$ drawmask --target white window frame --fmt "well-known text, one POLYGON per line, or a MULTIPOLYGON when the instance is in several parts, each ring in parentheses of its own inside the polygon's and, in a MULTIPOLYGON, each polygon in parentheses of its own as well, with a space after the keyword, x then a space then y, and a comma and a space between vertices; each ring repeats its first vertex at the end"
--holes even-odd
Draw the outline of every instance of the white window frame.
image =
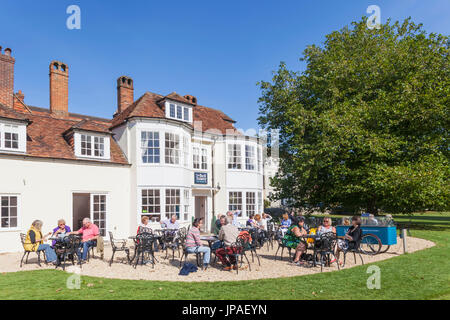
MULTIPOLYGON (((21 229, 19 215, 20 217, 21 207, 21 199, 20 194, 15 194, 1 193, 0 196, 0 231, 16 231, 21 229), (3 218, 2 215, 3 208, 2 201, 2 197, 7 197, 12 198, 10 197, 15 197, 17 202, 16 203, 16 227, 2 227, 1 219, 3 218)), ((12 216, 8 215, 8 220, 10 220, 12 216)), ((9 206, 8 204, 8 208, 11 208, 10 204, 9 206)))
POLYGON ((81 158, 101 160, 110 160, 110 139, 109 135, 102 135, 85 132, 76 132, 74 136, 75 154, 77 157, 81 158), (82 136, 88 137, 91 145, 91 155, 83 155, 81 146, 82 142, 82 136), (104 156, 94 156, 95 150, 95 138, 103 138, 103 146, 104 156))
POLYGON ((253 214, 259 213, 255 210, 257 210, 257 200, 256 195, 257 195, 255 191, 246 191, 245 194, 245 208, 246 208, 245 212, 248 217, 251 214, 255 215, 253 214), (252 203, 249 203, 249 199, 253 199, 252 203))
POLYGON ((256 162, 255 146, 246 144, 244 150, 245 148, 245 170, 250 171, 254 171, 256 170, 256 166, 255 162, 256 162))
POLYGON ((230 170, 242 170, 242 145, 238 143, 227 143, 227 169, 230 170), (238 155, 236 154, 239 153, 238 155))
POLYGON ((184 122, 191 123, 193 118, 193 113, 192 106, 186 105, 178 102, 172 101, 166 101, 165 105, 166 113, 166 117, 172 119, 184 122), (181 113, 179 113, 180 109, 181 107, 181 113), (186 116, 187 114, 187 118, 186 120, 186 116))
POLYGON ((181 213, 180 216, 180 220, 183 221, 189 221, 190 211, 190 189, 184 189, 183 198, 183 213, 182 218, 184 219, 181 219, 181 213))
POLYGON ((262 191, 258 191, 258 200, 257 198, 258 204, 258 213, 262 213, 264 209, 263 206, 263 200, 262 191))
POLYGON ((203 170, 207 171, 208 169, 208 149, 206 148, 201 148, 200 160, 201 158, 200 164, 201 170, 203 170))
POLYGON ((193 152, 193 169, 199 170, 200 168, 200 148, 196 146, 192 148, 193 152))
POLYGON ((260 172, 261 172, 262 168, 262 150, 260 146, 257 146, 257 171, 260 172))
POLYGON ((169 132, 164 132, 164 163, 167 165, 180 165, 180 134, 169 132), (170 143, 174 143, 174 148, 170 147, 170 143), (169 141, 169 147, 166 146, 169 141), (169 140, 166 139, 169 138, 169 140))
POLYGON ((183 135, 183 151, 184 167, 189 168, 190 149, 189 139, 188 137, 183 135))
POLYGON ((141 133, 140 137, 141 155, 141 163, 146 165, 159 164, 161 163, 161 157, 162 159, 161 150, 161 132, 159 131, 147 130, 142 130, 141 133), (155 160, 156 157, 159 157, 159 161, 147 162, 144 161, 144 157, 155 160), (145 155, 145 152, 149 150, 153 150, 153 154, 149 155, 145 155), (148 141, 152 141, 152 145, 150 148, 148 145, 148 141), (158 138, 156 140, 155 138, 155 134, 158 134, 158 138), (157 141, 159 145, 155 147, 155 142, 157 141), (153 139, 149 139, 149 134, 151 134, 152 138, 153 139), (143 141, 147 142, 147 146, 145 146, 143 141), (157 155, 155 154, 156 150, 158 150, 158 154, 157 155), (143 137, 144 133, 146 139, 144 140, 143 137))
POLYGON ((244 193, 243 191, 239 191, 231 190, 229 191, 228 192, 228 199, 227 203, 228 211, 234 211, 238 210, 242 212, 243 210, 243 197, 244 193), (240 199, 240 202, 235 202, 231 203, 232 198, 235 199, 240 199), (231 195, 232 193, 233 195, 233 196, 231 195), (240 206, 240 208, 237 207, 240 206), (240 193, 240 197, 239 195, 240 193))
POLYGON ((162 211, 163 205, 161 196, 162 192, 162 190, 158 188, 142 188, 139 195, 140 197, 140 216, 149 216, 150 220, 154 217, 158 217, 160 222, 161 220, 162 222, 162 211), (147 212, 143 212, 144 210, 144 206, 147 207, 154 207, 155 211, 159 207, 159 212, 151 212, 153 213, 147 212), (153 204, 149 204, 149 199, 152 199, 154 203, 153 204), (144 192, 146 192, 145 198, 147 203, 144 203, 144 192), (150 198, 149 196, 149 192, 150 190, 153 194, 150 198), (158 203, 155 202, 160 202, 158 203))
POLYGON ((26 125, 24 124, 14 122, 10 121, 0 121, 0 150, 13 153, 26 153, 26 125), (6 147, 6 133, 17 134, 17 148, 6 147))
POLYGON ((181 216, 182 212, 181 191, 179 188, 166 188, 164 191, 165 204, 164 211, 164 219, 170 219, 170 217, 174 214, 178 215, 177 216, 177 220, 179 220, 181 216), (175 210, 171 210, 171 206, 175 208, 175 210), (178 213, 176 209, 176 208, 178 205, 178 213), (169 197, 167 194, 169 191, 169 197), (177 201, 178 198, 178 203, 177 201), (169 210, 167 209, 170 208, 169 210))
MULTIPOLYGON (((94 194, 90 194, 91 213, 91 217, 90 218, 92 222, 92 223, 96 224, 99 229, 99 234, 103 237, 107 237, 109 229, 108 228, 108 209, 109 205, 108 198, 108 194, 102 193, 92 193, 94 194), (98 210, 94 209, 96 204, 101 205, 101 203, 102 202, 95 201, 96 196, 97 197, 102 198, 104 197, 104 209, 101 209, 101 206, 100 206, 98 210), (104 221, 104 227, 101 227, 100 221, 104 221), (96 211, 98 212, 99 216, 100 217, 96 218, 95 213, 96 215, 96 211), (104 233, 102 236, 101 232, 103 228, 104 229, 104 233), (100 215, 102 214, 104 215, 101 219, 100 215)), ((100 199, 97 200, 101 201, 100 199)))

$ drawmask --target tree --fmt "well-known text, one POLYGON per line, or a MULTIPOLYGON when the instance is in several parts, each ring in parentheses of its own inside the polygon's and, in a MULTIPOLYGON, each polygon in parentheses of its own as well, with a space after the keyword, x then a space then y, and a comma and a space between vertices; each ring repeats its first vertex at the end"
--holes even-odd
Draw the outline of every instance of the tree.
POLYGON ((409 18, 402 23, 389 21, 378 29, 369 30, 365 18, 327 36, 322 47, 311 45, 306 48, 301 59, 307 64, 304 72, 289 71, 285 64, 281 63, 271 82, 259 82, 261 90, 259 123, 265 129, 280 129, 280 170, 273 180, 278 199, 287 198, 295 200, 295 206, 310 207, 319 205, 322 210, 343 206, 354 211, 365 210, 376 214, 379 210, 391 212, 408 213, 418 210, 449 210, 450 202, 449 175, 449 123, 450 89, 449 40, 447 36, 424 32, 422 25, 415 25, 409 18))

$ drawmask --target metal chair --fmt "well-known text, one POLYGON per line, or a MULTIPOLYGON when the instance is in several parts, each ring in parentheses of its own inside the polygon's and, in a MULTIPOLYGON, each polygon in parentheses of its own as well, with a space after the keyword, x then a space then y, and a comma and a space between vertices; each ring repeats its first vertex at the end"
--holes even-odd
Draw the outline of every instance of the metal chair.
POLYGON ((69 235, 61 241, 57 241, 55 245, 55 252, 57 256, 57 264, 55 268, 61 265, 61 261, 63 270, 65 270, 66 262, 66 257, 69 257, 73 265, 75 265, 74 258, 76 254, 81 269, 81 258, 80 254, 81 238, 77 235, 69 235))
POLYGON ((115 239, 112 232, 110 231, 109 230, 110 241, 112 249, 112 256, 109 263, 109 266, 111 266, 113 262, 114 256, 117 251, 123 251, 126 253, 128 263, 130 260, 130 255, 129 257, 130 252, 129 248, 125 245, 127 245, 127 240, 125 239, 115 239))
POLYGON ((231 248, 233 253, 227 255, 229 256, 233 256, 235 260, 235 268, 238 275, 239 266, 238 268, 239 258, 241 259, 240 266, 242 267, 243 262, 243 258, 245 257, 249 267, 249 271, 251 271, 251 268, 249 260, 246 254, 246 252, 245 248, 248 248, 248 250, 251 250, 251 244, 248 238, 247 239, 245 238, 239 237, 235 240, 237 241, 231 245, 231 248))
MULTIPOLYGON (((24 248, 24 253, 21 260, 20 266, 21 268, 23 264, 23 260, 25 257, 26 254, 26 259, 25 264, 28 264, 28 257, 31 251, 36 253, 38 258, 37 262, 40 267, 41 267, 41 262, 40 255, 43 250, 32 251, 26 250, 24 248)), ((22 233, 20 233, 20 238, 23 248, 26 240, 26 234, 22 233)), ((47 264, 45 253, 43 253, 45 263, 47 264)))
POLYGON ((136 268, 140 258, 141 260, 141 264, 145 264, 145 258, 146 254, 151 260, 152 266, 154 269, 156 259, 154 255, 154 251, 153 246, 154 246, 155 238, 153 234, 144 232, 137 235, 134 240, 135 244, 135 254, 133 258, 136 257, 136 262, 135 260, 134 268, 136 268))
MULTIPOLYGON (((258 265, 261 266, 259 256, 256 250, 258 247, 258 241, 259 243, 258 236, 258 231, 255 229, 251 229, 248 231, 251 239, 251 241, 247 244, 249 245, 244 246, 244 252, 249 251, 251 251, 250 252, 252 256, 252 262, 253 264, 254 260, 255 255, 258 261, 258 265)), ((238 236, 242 238, 242 235, 238 236)))
POLYGON ((280 227, 275 235, 275 239, 278 243, 278 247, 276 252, 275 255, 275 260, 277 260, 277 256, 278 252, 280 249, 281 247, 280 260, 284 259, 283 258, 283 255, 284 249, 287 249, 289 258, 289 261, 292 261, 292 256, 291 254, 292 248, 288 247, 289 246, 284 245, 283 241, 283 237, 282 232, 280 227))
POLYGON ((335 259, 339 270, 340 268, 339 261, 335 254, 335 250, 337 242, 337 239, 335 234, 331 232, 326 232, 328 233, 321 234, 319 239, 315 243, 314 247, 313 262, 314 266, 316 266, 317 256, 320 255, 320 259, 321 273, 323 270, 323 265, 329 265, 331 260, 330 258, 332 255, 335 259))
MULTIPOLYGON (((183 249, 182 254, 180 259, 179 268, 181 269, 183 261, 183 257, 185 262, 187 261, 188 256, 190 253, 188 252, 185 243, 186 245, 187 230, 185 234, 184 232, 180 235, 179 240, 179 244, 183 249)), ((200 262, 203 261, 203 253, 199 252, 191 253, 196 255, 196 265, 202 269, 203 271, 203 263, 200 262)))
POLYGON ((179 241, 179 234, 180 230, 164 230, 161 241, 163 243, 166 253, 165 259, 169 258, 168 257, 168 252, 170 248, 172 251, 172 260, 174 260, 175 251, 178 251, 178 255, 180 258, 179 241))
POLYGON ((342 265, 344 268, 346 261, 346 256, 348 252, 353 253, 355 265, 356 263, 356 254, 357 252, 359 256, 363 265, 364 265, 364 261, 361 252, 361 248, 360 246, 361 242, 359 241, 355 243, 354 242, 354 247, 349 247, 345 250, 343 250, 344 258, 343 265, 342 265))

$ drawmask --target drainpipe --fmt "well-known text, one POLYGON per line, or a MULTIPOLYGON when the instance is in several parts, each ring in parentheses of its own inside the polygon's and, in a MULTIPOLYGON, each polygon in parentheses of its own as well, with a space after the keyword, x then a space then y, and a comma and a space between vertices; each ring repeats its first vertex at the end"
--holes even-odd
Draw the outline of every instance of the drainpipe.
MULTIPOLYGON (((218 137, 213 136, 213 144, 211 152, 211 175, 212 195, 212 211, 213 217, 217 217, 216 216, 215 205, 215 186, 214 169, 214 165, 215 161, 214 156, 215 145, 217 138, 218 137)), ((210 231, 213 232, 214 230, 214 224, 211 224, 210 231)), ((212 218, 211 220, 212 222, 214 218, 212 218)))

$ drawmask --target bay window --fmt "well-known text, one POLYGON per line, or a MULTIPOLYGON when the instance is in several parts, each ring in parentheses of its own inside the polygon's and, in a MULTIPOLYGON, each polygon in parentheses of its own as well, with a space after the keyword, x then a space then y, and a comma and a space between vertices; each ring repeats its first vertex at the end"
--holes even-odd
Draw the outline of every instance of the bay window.
POLYGON ((247 216, 253 215, 255 214, 256 206, 255 192, 246 192, 246 212, 247 216))
POLYGON ((159 132, 147 132, 143 131, 141 134, 141 145, 142 163, 160 163, 160 149, 159 132))
POLYGON ((153 221, 160 221, 161 216, 160 193, 160 189, 145 189, 141 191, 142 206, 141 211, 142 215, 148 216, 153 221))
POLYGON ((237 144, 228 144, 228 169, 241 169, 241 145, 237 144))
POLYGON ((230 211, 234 211, 238 210, 241 211, 242 209, 242 192, 229 192, 229 199, 228 210, 230 211))
POLYGON ((180 139, 179 135, 165 132, 165 163, 168 164, 179 164, 180 162, 180 139))
POLYGON ((248 170, 255 170, 255 148, 254 146, 246 145, 245 148, 245 169, 248 170))
POLYGON ((177 219, 180 219, 180 189, 166 189, 165 194, 165 202, 166 200, 165 207, 165 215, 166 219, 171 219, 169 218, 173 215, 177 215, 177 219))

